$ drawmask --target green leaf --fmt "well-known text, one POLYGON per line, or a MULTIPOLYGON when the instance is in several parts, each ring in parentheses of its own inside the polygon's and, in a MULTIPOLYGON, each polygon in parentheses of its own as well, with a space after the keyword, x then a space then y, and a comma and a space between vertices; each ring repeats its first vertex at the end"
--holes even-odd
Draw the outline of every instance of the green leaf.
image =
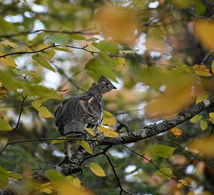
POLYGON ((157 67, 149 66, 151 67, 144 67, 141 72, 142 81, 147 85, 154 88, 157 92, 159 88, 162 85, 166 84, 167 75, 163 73, 161 69, 157 67))
POLYGON ((50 181, 55 182, 60 181, 58 182, 63 182, 63 179, 65 182, 66 178, 66 177, 60 173, 56 171, 52 170, 48 170, 46 173, 46 176, 50 181))
POLYGON ((164 158, 168 158, 172 156, 174 151, 175 151, 176 148, 167 146, 165 145, 157 145, 153 146, 153 149, 157 155, 164 158))
POLYGON ((99 52, 99 55, 101 59, 105 62, 105 64, 111 68, 115 68, 117 66, 117 62, 116 62, 109 57, 105 52, 99 52))
POLYGON ((97 164, 93 162, 91 163, 90 164, 90 168, 92 172, 96 175, 100 177, 105 177, 106 175, 106 174, 102 168, 97 164))
POLYGON ((105 118, 109 118, 113 117, 113 114, 107 111, 103 111, 103 114, 105 118))
POLYGON ((24 74, 25 75, 32 76, 36 76, 39 74, 35 71, 27 71, 16 69, 12 69, 13 72, 18 75, 23 75, 24 74))
POLYGON ((13 130, 13 129, 8 122, 1 118, 0 119, 0 130, 6 131, 10 131, 13 130))
POLYGON ((58 94, 56 90, 47 88, 43 86, 39 85, 35 86, 28 86, 27 92, 28 96, 38 97, 42 98, 42 101, 44 101, 51 98, 56 99, 62 100, 60 99, 62 99, 60 95, 58 94))
POLYGON ((44 51, 43 51, 42 55, 46 57, 47 59, 51 60, 54 56, 56 52, 52 49, 48 49, 44 51))
POLYGON ((70 35, 66 34, 63 34, 59 35, 53 35, 48 38, 51 42, 56 43, 64 47, 68 42, 70 38, 70 35))
POLYGON ((74 33, 70 35, 70 38, 76 40, 86 40, 88 39, 80 34, 79 34, 74 33))
POLYGON ((3 85, 5 88, 10 89, 28 89, 26 88, 30 85, 29 84, 25 82, 16 81, 15 82, 11 76, 5 73, 0 70, 0 81, 3 85))
POLYGON ((39 55, 37 54, 36 54, 32 56, 32 59, 36 61, 41 65, 46 68, 54 72, 55 72, 55 70, 49 63, 49 62, 39 55))
POLYGON ((99 40, 98 38, 91 38, 87 39, 87 41, 92 42, 99 40))
POLYGON ((90 154, 92 154, 93 153, 91 149, 89 144, 85 141, 81 141, 77 140, 76 142, 80 145, 90 154))
POLYGON ((172 170, 169 168, 164 167, 164 168, 161 169, 154 173, 154 175, 158 176, 164 179, 171 179, 172 175, 172 170))
POLYGON ((212 62, 211 69, 212 67, 212 72, 214 72, 214 59, 212 62))
POLYGON ((8 176, 5 170, 1 165, 0 168, 0 188, 1 188, 7 185, 9 180, 8 181, 8 176))
POLYGON ((105 51, 110 53, 111 54, 115 54, 120 50, 120 46, 119 48, 118 44, 113 41, 110 41, 104 40, 102 41, 98 42, 100 43, 94 42, 92 43, 95 47, 102 51, 105 51))
POLYGON ((203 120, 200 121, 200 126, 202 130, 203 131, 207 129, 208 128, 208 124, 203 120))
POLYGON ((190 120, 191 123, 195 123, 201 120, 202 118, 202 116, 200 115, 195 115, 194 117, 190 119, 190 120))
POLYGON ((117 82, 116 78, 112 70, 108 67, 104 65, 100 59, 96 58, 94 59, 90 59, 86 65, 85 64, 85 69, 88 75, 93 78, 96 83, 99 79, 101 75, 103 75, 108 78, 116 82, 117 82))

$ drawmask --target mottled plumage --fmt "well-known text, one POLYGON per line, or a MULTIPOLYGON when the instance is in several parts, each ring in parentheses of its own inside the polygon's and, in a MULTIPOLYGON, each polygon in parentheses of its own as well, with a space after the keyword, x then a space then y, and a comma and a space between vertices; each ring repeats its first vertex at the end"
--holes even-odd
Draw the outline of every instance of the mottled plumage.
MULTIPOLYGON (((86 138, 87 133, 84 127, 91 128, 96 132, 96 127, 102 124, 103 116, 103 95, 107 92, 117 88, 107 79, 103 76, 101 76, 97 84, 93 83, 91 87, 87 92, 65 99, 57 109, 55 113, 55 124, 59 131, 62 136, 74 136, 78 138, 86 138)), ((70 152, 70 148, 71 142, 65 144, 65 152, 66 156, 70 157, 71 156, 70 152)))

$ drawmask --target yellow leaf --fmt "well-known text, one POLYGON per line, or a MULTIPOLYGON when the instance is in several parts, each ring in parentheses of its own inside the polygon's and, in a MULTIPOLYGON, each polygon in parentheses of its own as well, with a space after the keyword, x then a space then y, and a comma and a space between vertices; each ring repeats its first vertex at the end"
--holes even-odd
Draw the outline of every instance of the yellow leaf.
POLYGON ((92 154, 93 153, 91 149, 89 144, 85 141, 81 141, 77 140, 76 142, 80 145, 90 154, 92 154))
POLYGON ((116 119, 113 117, 109 118, 104 118, 102 124, 103 125, 108 126, 112 126, 116 123, 116 119))
POLYGON ((118 66, 121 68, 125 65, 126 61, 126 59, 122 57, 118 57, 119 62, 118 66))
POLYGON ((213 75, 211 74, 213 74, 211 70, 208 66, 204 65, 194 65, 194 69, 196 74, 200 76, 203 76, 208 77, 213 75))
POLYGON ((6 131, 10 131, 13 130, 13 129, 8 122, 1 118, 0 119, 0 130, 6 131))
POLYGON ((97 129, 101 132, 102 132, 104 136, 109 137, 117 137, 119 134, 117 132, 110 129, 106 128, 102 126, 98 126, 97 129))
POLYGON ((102 168, 97 164, 92 162, 91 164, 90 162, 90 168, 92 172, 96 175, 100 177, 105 177, 106 175, 106 174, 102 168))
POLYGON ((39 116, 46 118, 53 118, 53 116, 52 115, 46 107, 42 106, 40 101, 34 101, 33 100, 32 105, 38 112, 39 110, 39 116))
POLYGON ((19 174, 14 172, 8 171, 6 171, 6 173, 10 179, 13 179, 11 180, 16 181, 23 178, 22 175, 19 174))
POLYGON ((201 20, 197 20, 199 21, 194 22, 194 28, 195 34, 200 43, 208 50, 214 50, 214 41, 213 37, 214 27, 214 22, 211 20, 207 19, 203 19, 201 20))
POLYGON ((208 124, 203 120, 200 121, 200 126, 202 130, 203 131, 207 129, 208 128, 208 124))
POLYGON ((183 188, 181 187, 186 187, 190 185, 190 183, 184 180, 180 180, 178 181, 179 183, 177 185, 178 189, 183 188))
POLYGON ((8 45, 14 48, 17 47, 18 47, 18 45, 12 42, 6 41, 7 40, 0 42, 1 44, 8 45))
POLYGON ((1 57, 1 56, 5 55, 4 54, 0 52, 0 63, 4 66, 7 67, 16 67, 17 66, 12 57, 11 56, 1 57))
POLYGON ((49 194, 53 193, 54 189, 53 184, 52 186, 51 182, 47 182, 47 183, 39 185, 38 189, 39 191, 44 193, 49 194))
POLYGON ((201 140, 197 140, 192 143, 191 143, 189 147, 191 151, 195 151, 195 150, 195 148, 197 152, 201 151, 203 153, 210 156, 210 157, 214 157, 214 136, 210 137, 209 139, 201 140), (193 148, 194 150, 192 150, 193 148))
POLYGON ((52 140, 51 143, 53 145, 59 143, 67 142, 68 141, 72 141, 68 139, 65 138, 74 138, 74 136, 67 136, 65 137, 61 137, 57 138, 60 140, 52 140))
POLYGON ((79 188, 77 189, 81 189, 81 180, 80 182, 79 178, 75 177, 76 178, 73 178, 72 182, 74 187, 79 188))
POLYGON ((139 51, 140 50, 120 50, 119 52, 122 54, 128 54, 132 53, 133 54, 139 51))
POLYGON ((209 94, 203 93, 201 94, 199 94, 196 99, 196 104, 198 104, 198 103, 203 101, 209 97, 209 94))
POLYGON ((172 128, 170 131, 177 137, 175 138, 179 138, 182 134, 182 130, 181 130, 178 128, 172 128))
POLYGON ((91 134, 91 135, 96 136, 96 135, 93 130, 94 129, 84 127, 85 130, 91 134))

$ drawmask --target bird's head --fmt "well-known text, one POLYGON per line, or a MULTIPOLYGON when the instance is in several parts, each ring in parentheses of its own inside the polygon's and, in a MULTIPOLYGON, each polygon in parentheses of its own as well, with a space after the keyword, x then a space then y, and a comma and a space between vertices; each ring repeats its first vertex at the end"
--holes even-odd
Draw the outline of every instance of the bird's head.
POLYGON ((98 79, 97 86, 99 87, 103 94, 105 94, 105 93, 114 89, 117 89, 107 78, 102 75, 101 76, 99 80, 98 79))

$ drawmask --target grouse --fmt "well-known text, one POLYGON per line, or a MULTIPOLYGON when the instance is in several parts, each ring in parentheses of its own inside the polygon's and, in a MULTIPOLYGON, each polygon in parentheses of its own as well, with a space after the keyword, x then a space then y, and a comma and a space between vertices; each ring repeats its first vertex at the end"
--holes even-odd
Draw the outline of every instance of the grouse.
MULTIPOLYGON (((92 128, 96 134, 97 126, 102 125, 103 117, 103 95, 107 92, 111 91, 111 90, 116 88, 107 78, 102 75, 97 83, 93 83, 91 87, 87 92, 65 99, 57 109, 55 113, 55 124, 58 130, 62 136, 74 136, 78 138, 85 138, 88 133, 83 127, 92 128)), ((66 157, 71 158, 71 154, 70 149, 71 145, 76 141, 65 142, 65 149, 64 154, 65 152, 66 157)))

